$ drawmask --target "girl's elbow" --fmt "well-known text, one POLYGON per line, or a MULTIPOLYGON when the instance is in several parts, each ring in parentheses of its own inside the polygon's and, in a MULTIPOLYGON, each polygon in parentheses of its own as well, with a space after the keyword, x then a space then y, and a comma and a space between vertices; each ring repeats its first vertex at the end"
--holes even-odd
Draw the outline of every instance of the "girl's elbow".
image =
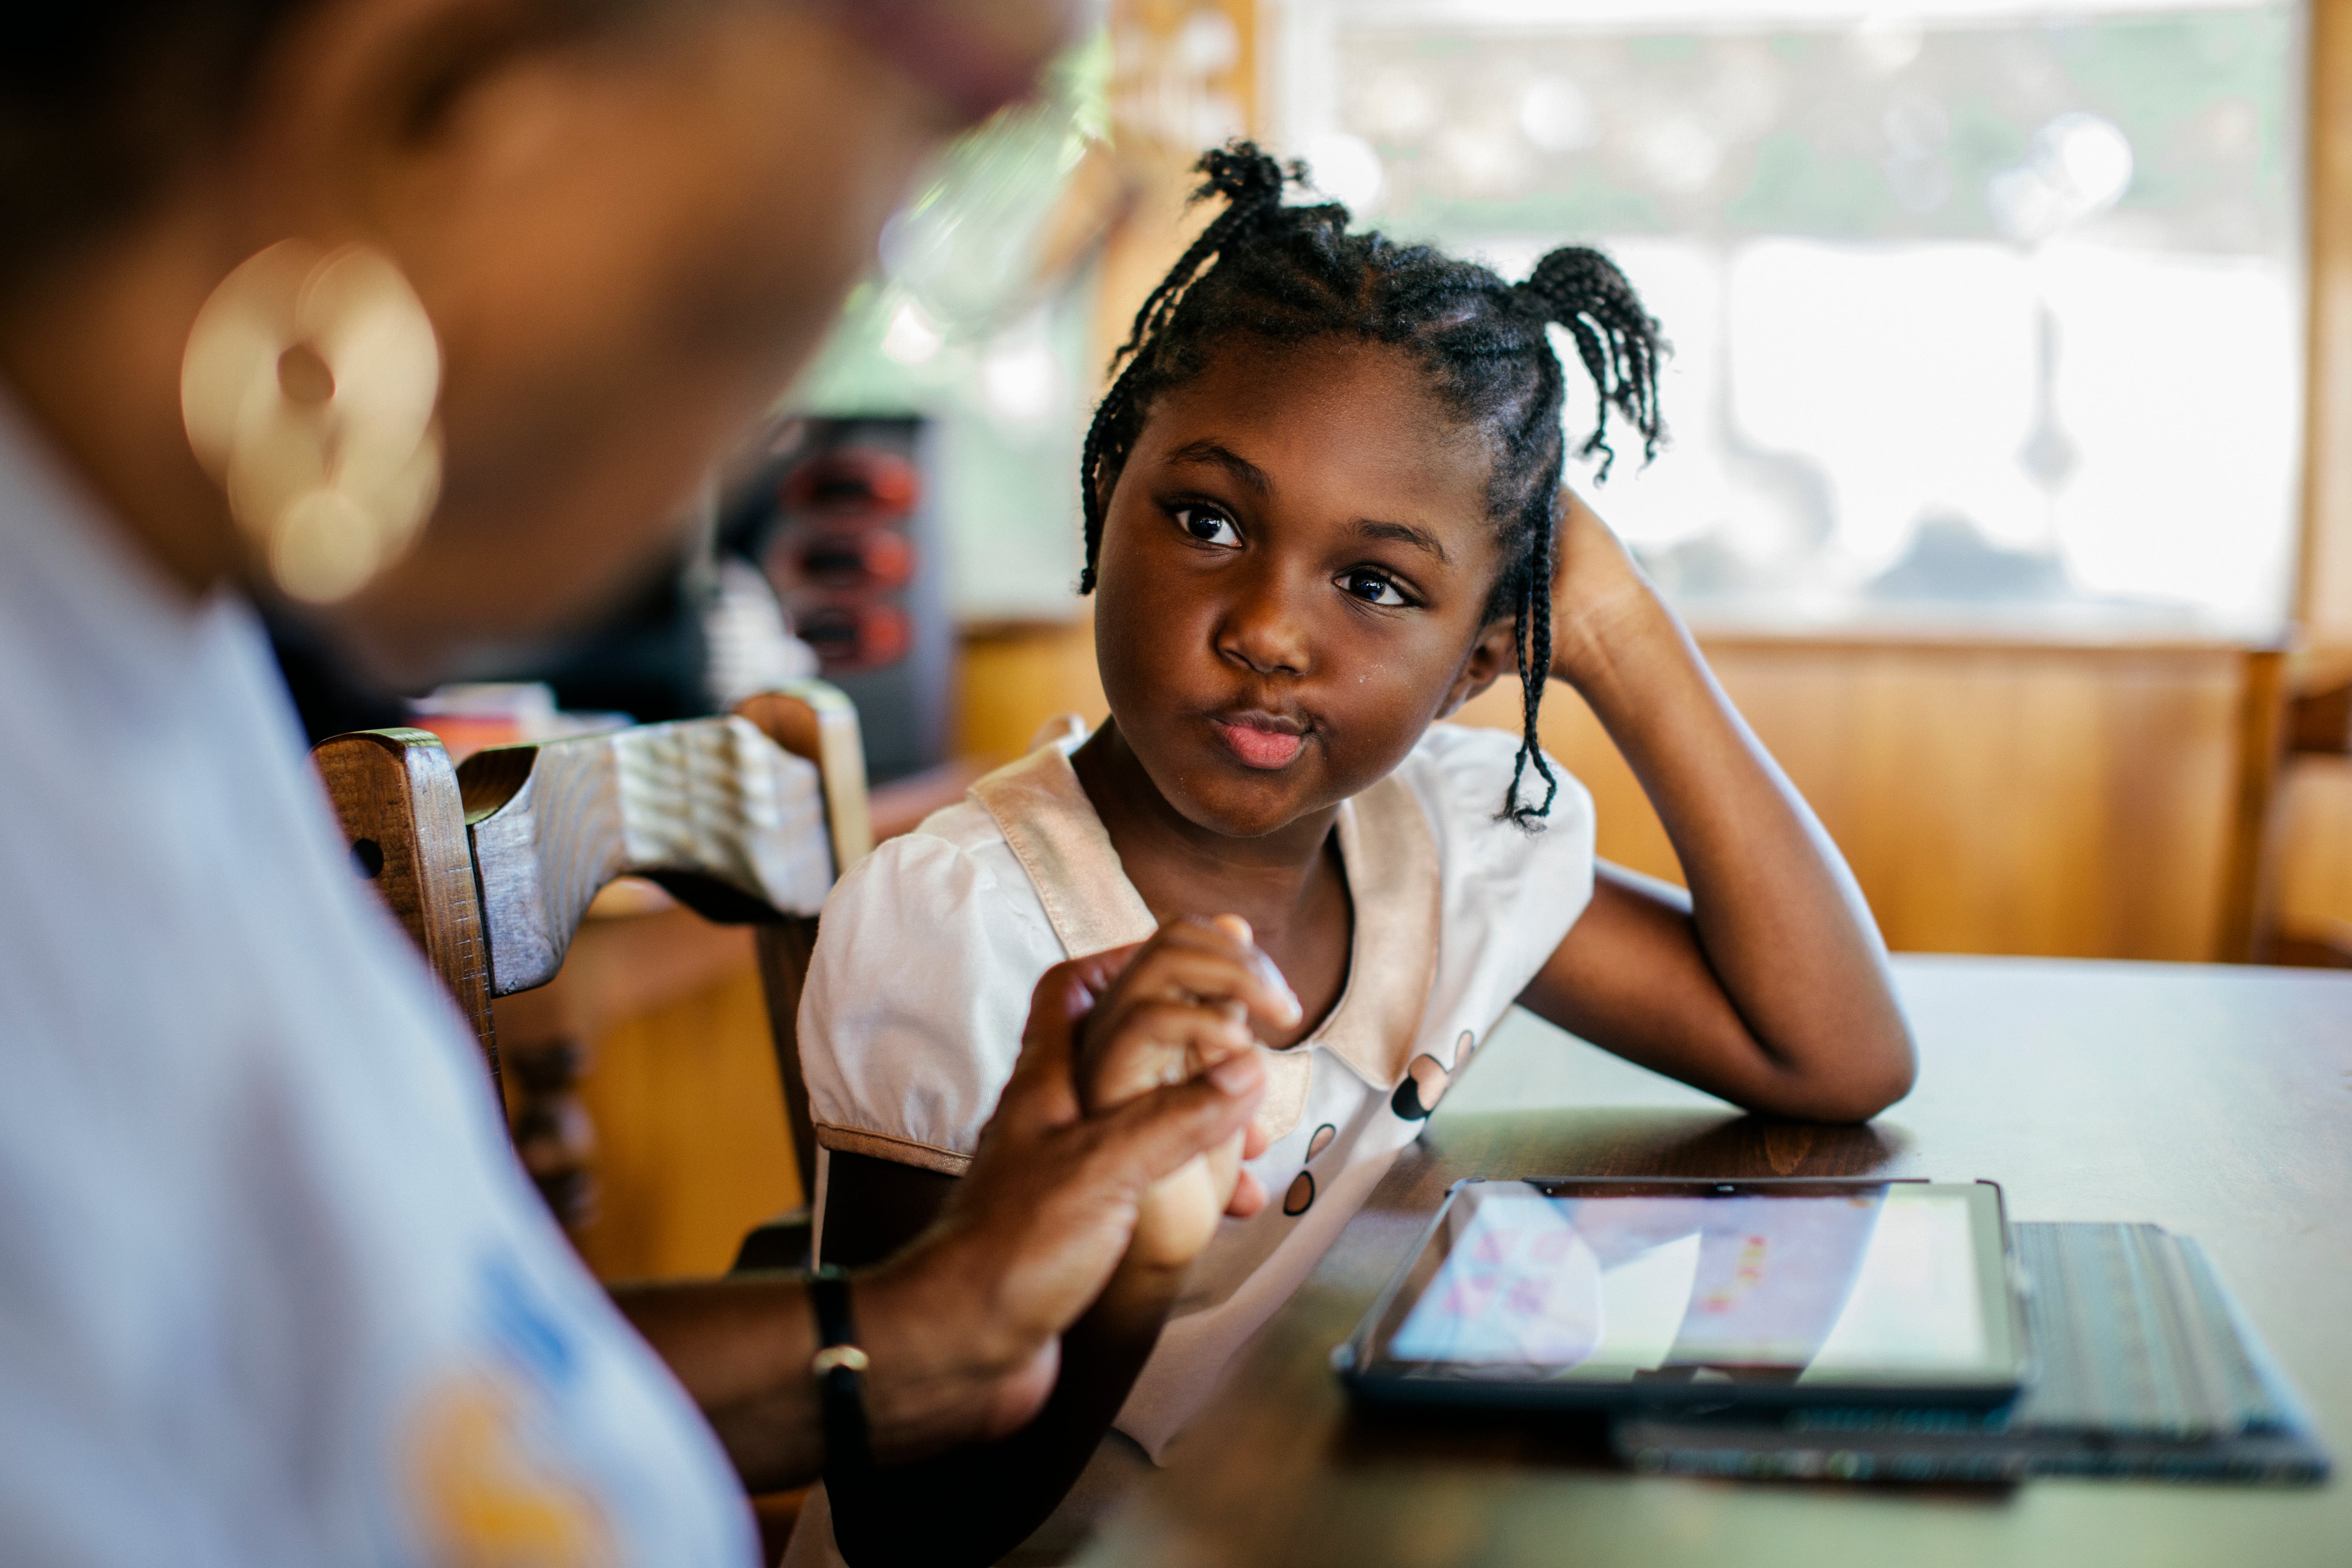
POLYGON ((1916 1083, 1916 1057, 1906 1029, 1866 1050, 1848 1052, 1832 1065, 1785 1072, 1773 1091, 1747 1108, 1759 1113, 1826 1123, 1857 1123, 1868 1121, 1905 1098, 1916 1083))
POLYGON ((1858 1123, 1869 1121, 1907 1096, 1916 1083, 1916 1070, 1907 1063, 1901 1069, 1852 1087, 1828 1108, 1820 1120, 1837 1122, 1858 1123))
POLYGON ((1907 1096, 1916 1083, 1916 1055, 1906 1030, 1899 1033, 1864 1060, 1854 1062, 1832 1082, 1823 1085, 1820 1106, 1810 1114, 1816 1121, 1857 1123, 1871 1120, 1907 1096))

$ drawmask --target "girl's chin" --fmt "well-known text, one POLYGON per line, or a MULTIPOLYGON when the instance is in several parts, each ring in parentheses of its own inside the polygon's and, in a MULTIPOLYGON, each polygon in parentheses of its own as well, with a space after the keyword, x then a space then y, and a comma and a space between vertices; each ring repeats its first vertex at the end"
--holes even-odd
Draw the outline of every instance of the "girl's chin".
POLYGON ((1330 804, 1320 748, 1309 744, 1286 768, 1253 767, 1242 762, 1217 739, 1202 745, 1197 733, 1150 737, 1139 747, 1132 731, 1121 731, 1130 753, 1164 803, 1194 826, 1223 837, 1244 840, 1268 837, 1330 804))
MULTIPOLYGON (((1301 782, 1286 773, 1254 772, 1229 782, 1219 778, 1207 790, 1189 790, 1168 798, 1182 816, 1202 829, 1233 839, 1257 839, 1276 834, 1316 810, 1318 803, 1302 798, 1301 782)), ((1228 763, 1227 772, 1240 773, 1228 763)))

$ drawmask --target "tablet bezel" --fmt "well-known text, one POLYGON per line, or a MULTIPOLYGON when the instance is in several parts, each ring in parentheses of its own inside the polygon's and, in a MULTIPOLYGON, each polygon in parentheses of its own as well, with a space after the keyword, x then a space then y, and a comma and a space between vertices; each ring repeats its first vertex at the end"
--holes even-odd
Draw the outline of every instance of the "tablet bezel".
POLYGON ((1647 1177, 1470 1178, 1454 1184, 1409 1254, 1348 1341, 1333 1353, 1334 1366, 1357 1395, 1381 1402, 1533 1408, 1584 1408, 1891 1405, 1991 1406, 2014 1399, 2030 1378, 2031 1352, 2000 1186, 1990 1182, 1941 1184, 1913 1178, 1770 1178, 1734 1180, 1647 1177), (1988 1345, 1983 1367, 1969 1374, 1907 1374, 1872 1379, 1838 1377, 1806 1383, 1693 1381, 1580 1382, 1443 1373, 1449 1363, 1395 1360, 1378 1353, 1428 1284, 1449 1250, 1444 1241, 1445 1219, 1464 1190, 1487 1184, 1528 1186, 1553 1197, 1698 1196, 1835 1196, 1901 1186, 1961 1197, 1967 1202, 1988 1345))

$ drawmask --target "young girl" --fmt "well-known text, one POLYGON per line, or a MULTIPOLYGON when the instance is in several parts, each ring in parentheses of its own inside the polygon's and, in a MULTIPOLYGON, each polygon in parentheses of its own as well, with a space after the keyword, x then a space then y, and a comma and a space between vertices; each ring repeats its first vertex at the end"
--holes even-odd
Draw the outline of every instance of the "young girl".
MULTIPOLYGON (((802 1050, 822 1145, 822 1247, 829 1262, 877 1258, 919 1229, 964 1162, 1014 1058, 1028 988, 1051 963, 1148 937, 1165 917, 1239 915, 1298 1004, 1250 1009, 1270 1070, 1236 1212, 1194 1265, 1181 1275, 1138 1255, 1095 1313, 1066 1337, 1057 1393, 1035 1425, 995 1449, 935 1462, 936 1519, 842 1523, 940 1560, 991 1561, 1019 1542, 1087 1468, 1075 1504, 1171 1443, 1245 1340, 1297 1286, 1495 1024, 1515 1002, 1608 1049, 1764 1114, 1826 1120, 1866 1119, 1908 1090, 1914 1061, 1873 921, 1836 849, 1718 689, 1687 636, 1591 511, 1561 489, 1563 376, 1546 328, 1563 327, 1600 394, 1601 421, 1580 450, 1606 463, 1612 410, 1656 448, 1656 329, 1617 269, 1591 250, 1556 250, 1516 286, 1481 267, 1348 228, 1344 208, 1283 205, 1284 170, 1241 143, 1201 163, 1226 207, 1146 303, 1083 451, 1087 566, 1109 721, 1082 743, 1037 751, 851 871, 828 901, 802 1015, 802 1050), (1590 798, 1538 748, 1537 714, 1548 677, 1568 681, 1592 707, 1656 805, 1688 880, 1688 894, 1595 865, 1590 798), (1520 736, 1439 722, 1507 671, 1526 692, 1520 736)), ((1237 922, 1192 922, 1185 941, 1239 942, 1237 922)))

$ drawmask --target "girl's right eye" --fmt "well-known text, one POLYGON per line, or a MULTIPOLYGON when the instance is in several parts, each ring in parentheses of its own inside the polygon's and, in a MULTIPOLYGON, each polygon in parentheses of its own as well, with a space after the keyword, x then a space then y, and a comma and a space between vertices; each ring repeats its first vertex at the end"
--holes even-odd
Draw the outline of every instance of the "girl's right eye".
POLYGON ((1202 543, 1228 548, 1238 547, 1241 542, 1236 525, 1223 514, 1211 508, 1186 504, 1174 509, 1174 519, 1189 536, 1202 543))

